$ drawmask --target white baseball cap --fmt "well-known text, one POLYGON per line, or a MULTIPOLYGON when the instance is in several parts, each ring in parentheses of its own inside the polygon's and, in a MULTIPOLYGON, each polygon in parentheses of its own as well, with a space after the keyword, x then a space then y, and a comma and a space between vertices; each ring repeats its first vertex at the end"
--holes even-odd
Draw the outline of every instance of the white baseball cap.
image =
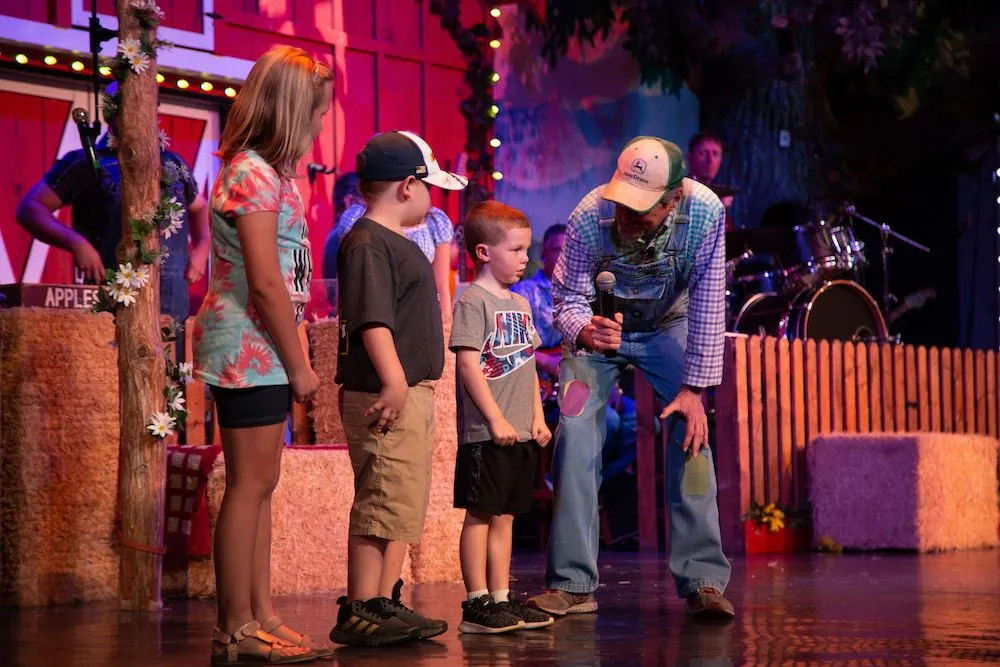
POLYGON ((680 185, 687 171, 683 153, 677 145, 662 139, 650 136, 640 136, 629 142, 623 150, 618 159, 616 171, 604 190, 603 198, 626 207, 639 213, 645 213, 655 207, 665 192, 680 185))
POLYGON ((357 155, 357 173, 362 180, 371 181, 401 181, 410 176, 448 190, 462 190, 468 185, 468 178, 442 170, 429 145, 419 135, 406 131, 393 131, 377 134, 368 142, 357 155))

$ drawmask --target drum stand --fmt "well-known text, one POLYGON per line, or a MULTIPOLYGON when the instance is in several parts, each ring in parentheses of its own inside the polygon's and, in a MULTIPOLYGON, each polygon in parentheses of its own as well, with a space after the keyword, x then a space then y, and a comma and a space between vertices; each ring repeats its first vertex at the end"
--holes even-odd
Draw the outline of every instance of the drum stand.
POLYGON ((853 219, 859 220, 879 230, 881 242, 881 258, 883 278, 883 287, 882 302, 883 314, 888 323, 889 314, 896 297, 890 292, 889 277, 889 258, 893 252, 893 248, 889 245, 891 236, 925 253, 930 253, 929 248, 895 231, 887 224, 877 222, 857 212, 853 204, 844 202, 843 212, 853 219))

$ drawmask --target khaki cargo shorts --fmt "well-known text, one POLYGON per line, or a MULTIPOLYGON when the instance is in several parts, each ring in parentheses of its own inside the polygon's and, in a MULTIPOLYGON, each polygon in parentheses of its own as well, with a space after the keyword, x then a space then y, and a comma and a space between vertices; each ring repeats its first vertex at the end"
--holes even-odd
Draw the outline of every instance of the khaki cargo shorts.
POLYGON ((365 412, 377 401, 379 394, 341 390, 340 410, 355 479, 355 496, 350 516, 349 534, 357 536, 376 537, 392 541, 417 543, 423 531, 430 493, 434 435, 434 407, 433 384, 427 381, 410 388, 402 413, 386 434, 375 428, 379 415, 365 416, 365 412))

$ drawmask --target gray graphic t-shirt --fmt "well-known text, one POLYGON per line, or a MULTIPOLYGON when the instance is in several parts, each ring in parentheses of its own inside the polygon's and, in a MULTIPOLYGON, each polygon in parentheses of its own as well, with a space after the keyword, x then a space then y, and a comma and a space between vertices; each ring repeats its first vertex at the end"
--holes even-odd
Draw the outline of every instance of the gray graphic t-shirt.
MULTIPOLYGON (((452 332, 449 346, 451 350, 470 349, 480 351, 480 367, 495 400, 508 421, 518 433, 518 441, 531 441, 531 427, 536 397, 535 381, 536 375, 534 354, 541 341, 536 331, 528 302, 520 295, 512 294, 512 298, 501 298, 473 283, 465 291, 455 306, 452 332)), ((492 440, 487 422, 459 379, 458 398, 458 419, 459 445, 492 440)))

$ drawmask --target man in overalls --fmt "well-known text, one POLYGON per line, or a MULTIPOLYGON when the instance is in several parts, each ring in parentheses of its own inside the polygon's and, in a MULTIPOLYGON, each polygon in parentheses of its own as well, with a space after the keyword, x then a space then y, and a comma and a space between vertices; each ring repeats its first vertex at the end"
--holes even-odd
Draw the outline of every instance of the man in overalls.
POLYGON ((725 211, 720 199, 705 186, 687 177, 682 151, 674 144, 655 137, 637 137, 624 148, 611 181, 587 194, 568 219, 566 243, 553 274, 554 324, 564 335, 559 398, 561 410, 554 454, 555 503, 548 551, 547 592, 532 598, 531 604, 557 616, 597 611, 599 517, 598 492, 602 482, 602 444, 605 439, 604 405, 622 370, 630 363, 642 371, 659 396, 669 403, 660 418, 667 419, 670 532, 670 566, 679 596, 687 599, 689 612, 699 617, 733 618, 733 605, 722 596, 732 571, 722 549, 714 468, 707 440, 707 420, 701 396, 704 389, 721 383, 725 308, 725 211), (616 319, 595 316, 595 276, 603 270, 615 274, 616 319))

